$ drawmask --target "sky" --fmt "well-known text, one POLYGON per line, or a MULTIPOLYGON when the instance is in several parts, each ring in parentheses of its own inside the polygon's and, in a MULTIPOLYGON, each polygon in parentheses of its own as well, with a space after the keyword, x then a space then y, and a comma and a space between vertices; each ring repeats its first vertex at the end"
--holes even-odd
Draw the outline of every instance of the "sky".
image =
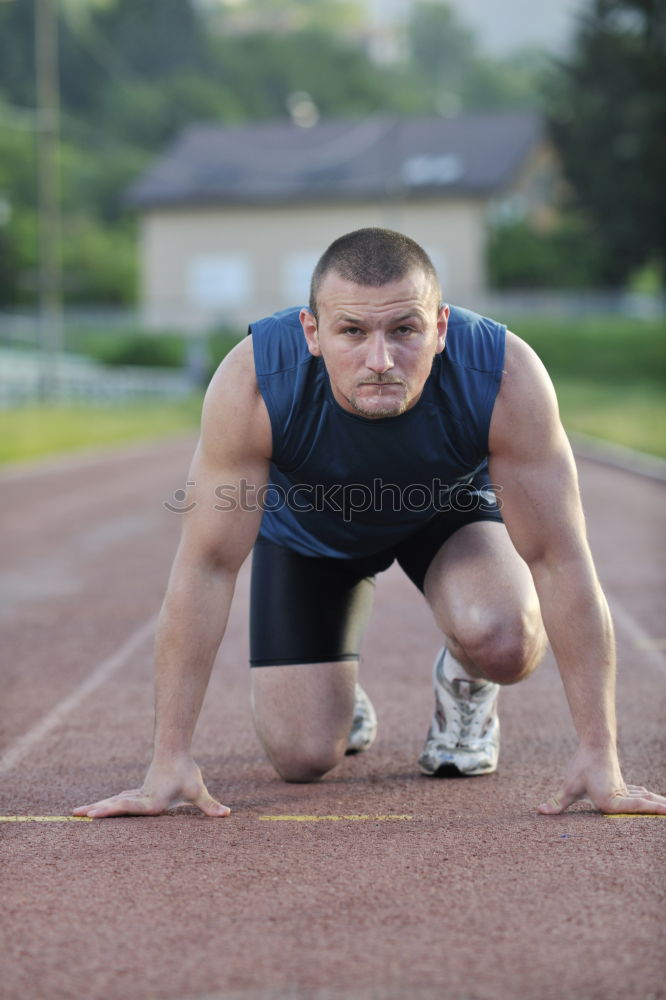
POLYGON ((490 55, 505 55, 524 45, 539 45, 555 52, 565 51, 575 24, 576 15, 587 5, 587 0, 449 0, 450 7, 454 8, 460 20, 465 22, 475 29, 480 45, 490 55))
MULTIPOLYGON (((539 46, 556 54, 565 52, 575 24, 576 14, 588 5, 589 0, 447 0, 460 20, 475 30, 482 51, 491 56, 504 56, 524 46, 539 46)), ((406 18, 414 0, 363 0, 377 21, 406 18)))

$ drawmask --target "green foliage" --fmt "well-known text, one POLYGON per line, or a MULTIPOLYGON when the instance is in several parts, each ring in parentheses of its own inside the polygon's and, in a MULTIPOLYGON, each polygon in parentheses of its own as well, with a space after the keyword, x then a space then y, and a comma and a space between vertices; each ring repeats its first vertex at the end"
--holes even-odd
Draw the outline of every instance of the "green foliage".
POLYGON ((501 225, 494 229, 488 245, 488 273, 491 286, 497 288, 556 288, 569 289, 594 287, 599 284, 603 273, 604 248, 580 218, 566 217, 554 229, 544 232, 538 231, 525 222, 501 225))
POLYGON ((631 273, 650 260, 664 261, 666 254, 666 201, 663 196, 666 156, 666 6, 662 0, 591 0, 580 25, 572 58, 559 64, 548 85, 552 130, 572 187, 575 204, 585 213, 604 248, 603 277, 606 284, 623 284, 631 273))
POLYGON ((461 88, 461 106, 468 110, 499 111, 508 109, 541 111, 543 103, 542 90, 549 63, 544 53, 538 50, 524 49, 505 59, 475 58, 465 74, 461 88))
POLYGON ((601 383, 595 380, 568 376, 556 376, 554 382, 564 426, 567 430, 589 435, 666 459, 666 437, 663 430, 666 425, 666 402, 662 388, 653 382, 601 383))
MULTIPOLYGON (((183 368, 188 362, 188 357, 199 344, 184 334, 173 331, 156 331, 149 333, 135 329, 111 330, 99 326, 94 329, 66 330, 66 344, 68 350, 84 354, 107 365, 138 365, 156 367, 183 368)), ((243 332, 226 328, 220 328, 206 336, 203 342, 204 368, 205 382, 209 380, 221 361, 243 336, 243 332)))
POLYGON ((539 106, 539 83, 545 71, 546 61, 542 53, 529 50, 518 51, 508 59, 495 59, 479 55, 474 34, 461 24, 450 7, 432 0, 422 0, 416 3, 408 29, 408 76, 419 80, 425 111, 454 115, 463 110, 533 109, 539 106))
POLYGON ((275 35, 265 31, 259 31, 237 38, 217 38, 212 43, 215 54, 216 69, 214 75, 219 92, 230 95, 240 95, 242 99, 242 115, 249 118, 286 117, 287 97, 295 91, 305 91, 313 98, 322 115, 354 117, 382 110, 397 110, 403 106, 403 79, 400 73, 373 65, 360 47, 315 28, 309 28, 295 33, 275 35))
POLYGON ((220 363, 233 347, 242 339, 243 333, 238 331, 225 328, 221 328, 212 332, 207 339, 208 371, 208 378, 210 379, 220 363))
POLYGON ((91 216, 79 214, 65 220, 63 251, 64 292, 69 302, 100 302, 119 305, 134 301, 136 294, 136 241, 132 227, 118 227, 102 226, 91 216))
POLYGON ((156 367, 183 368, 186 358, 185 337, 171 333, 160 334, 156 332, 148 334, 141 331, 121 331, 123 332, 88 335, 80 334, 77 338, 77 348, 97 360, 112 366, 133 365, 156 367))
POLYGON ((0 308, 16 305, 18 284, 20 279, 20 271, 16 247, 4 230, 0 228, 0 308))
POLYGON ((666 326, 664 322, 639 320, 623 317, 548 319, 522 317, 509 322, 509 327, 533 347, 555 380, 560 377, 586 379, 601 385, 615 386, 616 391, 633 383, 651 384, 653 388, 662 390, 666 376, 666 326))
POLYGON ((447 6, 433 2, 421 2, 416 5, 408 33, 409 52, 412 65, 434 107, 443 99, 454 97, 459 100, 465 72, 474 56, 475 47, 473 34, 459 24, 452 10, 447 6))

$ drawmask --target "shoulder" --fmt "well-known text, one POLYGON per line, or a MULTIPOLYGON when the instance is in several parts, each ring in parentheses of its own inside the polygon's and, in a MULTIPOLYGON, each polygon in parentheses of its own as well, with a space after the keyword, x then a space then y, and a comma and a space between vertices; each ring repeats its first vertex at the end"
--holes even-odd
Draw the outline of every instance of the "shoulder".
POLYGON ((222 451, 268 458, 271 452, 271 436, 270 423, 263 399, 258 387, 252 338, 246 337, 236 345, 222 361, 211 380, 204 399, 201 426, 201 446, 213 455, 222 451))
POLYGON ((534 350, 524 340, 507 330, 503 377, 498 399, 503 401, 508 407, 516 407, 520 410, 531 407, 534 403, 556 403, 555 395, 551 379, 544 365, 534 350))

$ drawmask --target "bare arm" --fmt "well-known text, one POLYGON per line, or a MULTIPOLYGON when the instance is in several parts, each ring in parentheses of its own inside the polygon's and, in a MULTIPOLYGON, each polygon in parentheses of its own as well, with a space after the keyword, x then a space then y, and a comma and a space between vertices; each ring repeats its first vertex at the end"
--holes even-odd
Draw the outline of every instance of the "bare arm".
POLYGON ((580 744, 559 793, 539 808, 541 812, 558 813, 580 798, 589 797, 600 810, 608 812, 666 812, 666 799, 636 786, 626 787, 617 758, 615 706, 615 645, 610 613, 595 570, 587 541, 573 455, 559 418, 555 394, 545 369, 532 350, 515 336, 508 334, 505 372, 491 422, 490 439, 490 473, 493 482, 502 487, 503 518, 514 545, 531 570, 540 601, 543 619, 559 668, 580 744))
POLYGON ((255 542, 262 512, 242 484, 257 488, 267 483, 271 445, 270 422, 256 384, 250 338, 238 345, 219 368, 207 392, 203 410, 201 435, 187 479, 192 482, 186 503, 194 507, 183 515, 182 538, 175 558, 159 620, 155 648, 155 727, 153 759, 143 786, 74 810, 77 815, 102 816, 126 813, 158 813, 171 806, 193 802, 209 815, 226 815, 230 811, 210 797, 191 755, 191 741, 207 688, 214 659, 224 634, 238 571, 255 542))

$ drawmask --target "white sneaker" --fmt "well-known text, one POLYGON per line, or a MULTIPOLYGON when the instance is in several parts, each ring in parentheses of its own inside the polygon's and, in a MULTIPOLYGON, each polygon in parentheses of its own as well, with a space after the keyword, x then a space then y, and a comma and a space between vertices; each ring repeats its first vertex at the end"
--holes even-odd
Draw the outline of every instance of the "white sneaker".
POLYGON ((371 745, 375 738, 377 730, 377 717, 373 706, 368 696, 360 685, 356 682, 354 714, 348 738, 346 754, 353 754, 367 750, 371 745))
POLYGON ((492 773, 497 767, 499 748, 499 720, 497 712, 497 702, 500 686, 489 681, 448 680, 444 675, 443 665, 446 652, 444 647, 435 659, 433 674, 435 697, 435 711, 424 747, 418 761, 421 771, 428 775, 457 773, 468 776, 492 773))

